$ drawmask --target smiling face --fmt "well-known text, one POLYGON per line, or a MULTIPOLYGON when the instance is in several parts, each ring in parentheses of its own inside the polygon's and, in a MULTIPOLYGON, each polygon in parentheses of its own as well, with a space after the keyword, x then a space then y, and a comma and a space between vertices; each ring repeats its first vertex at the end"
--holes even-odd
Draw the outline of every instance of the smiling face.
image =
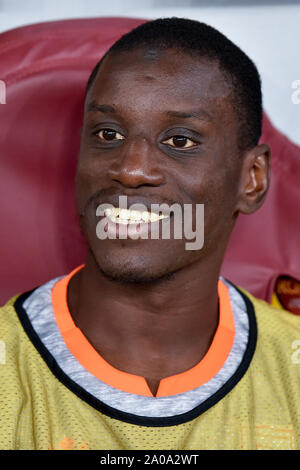
POLYGON ((259 196, 245 205, 246 181, 251 179, 245 163, 250 160, 239 155, 237 139, 238 133, 238 121, 232 105, 231 89, 215 62, 193 57, 177 50, 167 50, 150 54, 143 49, 106 56, 86 100, 80 152, 76 177, 77 205, 81 227, 89 246, 89 255, 104 274, 117 280, 141 282, 157 279, 167 276, 194 263, 202 263, 209 270, 211 265, 219 269, 238 211, 252 212, 259 196), (98 204, 107 203, 118 206, 119 196, 128 196, 128 207, 134 203, 142 203, 150 210, 150 204, 191 204, 194 210, 197 204, 204 204, 204 247, 200 250, 185 250, 186 239, 174 239, 171 232, 171 239, 113 239, 99 240, 95 229, 100 218, 95 215, 98 204))

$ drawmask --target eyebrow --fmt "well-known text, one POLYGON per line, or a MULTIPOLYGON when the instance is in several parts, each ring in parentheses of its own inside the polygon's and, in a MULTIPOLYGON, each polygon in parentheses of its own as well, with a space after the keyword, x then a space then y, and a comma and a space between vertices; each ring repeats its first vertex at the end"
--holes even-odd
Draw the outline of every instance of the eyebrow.
MULTIPOLYGON (((186 111, 181 111, 169 110, 164 113, 169 117, 182 118, 180 119, 196 118, 202 120, 208 121, 212 121, 212 118, 208 112, 202 109, 186 111)), ((88 104, 87 111, 93 111, 100 112, 108 114, 117 112, 113 106, 105 104, 97 104, 96 101, 93 101, 88 104)))
POLYGON ((169 117, 182 118, 180 119, 191 118, 196 118, 201 120, 212 121, 212 118, 210 114, 206 111, 202 109, 198 109, 200 110, 182 111, 167 111, 166 113, 169 117))
POLYGON ((94 101, 93 101, 88 104, 87 111, 96 111, 104 113, 115 113, 116 111, 116 110, 113 106, 104 104, 98 104, 94 101))

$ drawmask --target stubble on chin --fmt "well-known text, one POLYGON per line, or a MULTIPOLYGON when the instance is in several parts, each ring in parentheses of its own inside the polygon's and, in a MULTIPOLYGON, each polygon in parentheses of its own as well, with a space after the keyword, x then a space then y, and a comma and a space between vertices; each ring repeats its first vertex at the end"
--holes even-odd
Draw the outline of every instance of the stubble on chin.
POLYGON ((103 276, 111 281, 123 284, 136 284, 142 286, 148 286, 163 282, 167 282, 175 277, 175 272, 167 272, 163 273, 159 272, 155 272, 149 267, 145 267, 142 269, 133 265, 133 263, 129 263, 119 264, 118 266, 108 265, 108 263, 100 263, 97 259, 93 252, 90 250, 91 253, 98 270, 101 274, 103 276))

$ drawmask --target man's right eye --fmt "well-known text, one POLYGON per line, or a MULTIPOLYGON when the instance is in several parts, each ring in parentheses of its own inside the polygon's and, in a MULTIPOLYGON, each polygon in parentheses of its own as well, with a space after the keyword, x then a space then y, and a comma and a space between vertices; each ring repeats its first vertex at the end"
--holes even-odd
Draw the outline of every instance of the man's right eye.
POLYGON ((101 129, 97 134, 100 140, 110 142, 108 141, 123 140, 125 137, 123 135, 116 131, 112 129, 101 129))

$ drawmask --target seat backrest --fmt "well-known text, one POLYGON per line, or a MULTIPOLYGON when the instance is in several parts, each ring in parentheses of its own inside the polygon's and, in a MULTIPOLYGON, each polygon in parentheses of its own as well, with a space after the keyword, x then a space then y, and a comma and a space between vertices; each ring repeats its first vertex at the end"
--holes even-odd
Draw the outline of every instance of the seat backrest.
MULTIPOLYGON (((78 226, 75 207, 75 189, 74 180, 82 120, 85 85, 91 71, 96 63, 115 40, 145 20, 122 18, 95 18, 89 19, 61 21, 30 25, 0 34, 0 79, 6 83, 6 104, 0 104, 1 121, 0 132, 1 155, 0 162, 0 218, 1 222, 0 265, 0 304, 16 293, 31 289, 56 276, 66 273, 84 261, 86 247, 78 226)), ((300 149, 273 128, 269 120, 265 117, 263 139, 271 144, 273 151, 273 174, 271 188, 265 205, 255 215, 239 217, 221 273, 259 297, 269 299, 277 274, 290 274, 300 279, 300 256, 297 242, 300 231, 300 218, 297 214, 300 198, 299 185, 300 149)))

